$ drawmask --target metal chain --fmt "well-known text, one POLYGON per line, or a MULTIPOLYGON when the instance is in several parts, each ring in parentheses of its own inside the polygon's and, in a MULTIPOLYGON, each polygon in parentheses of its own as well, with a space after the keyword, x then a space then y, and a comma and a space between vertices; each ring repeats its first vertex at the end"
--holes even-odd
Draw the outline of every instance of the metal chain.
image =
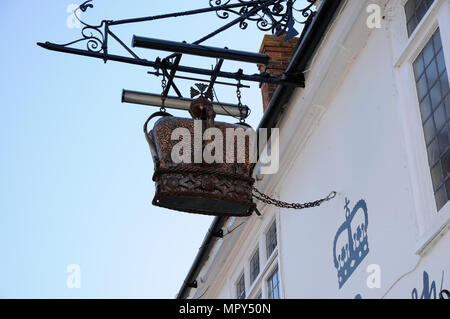
POLYGON ((165 103, 166 97, 164 93, 167 86, 167 80, 166 82, 165 72, 163 72, 163 77, 161 83, 162 91, 161 96, 162 104, 160 108, 160 111, 165 113, 166 112, 165 103))
POLYGON ((334 198, 337 194, 335 191, 331 192, 328 196, 322 199, 313 202, 303 203, 289 203, 274 199, 265 194, 261 192, 255 187, 253 187, 253 197, 267 204, 273 205, 277 207, 284 208, 301 210, 300 209, 310 208, 320 206, 323 202, 328 201, 334 198))
POLYGON ((236 92, 237 97, 238 101, 238 107, 240 115, 239 121, 241 122, 239 123, 245 123, 245 117, 243 111, 243 106, 241 101, 241 97, 242 97, 240 88, 241 86, 240 80, 238 80, 238 82, 236 92))

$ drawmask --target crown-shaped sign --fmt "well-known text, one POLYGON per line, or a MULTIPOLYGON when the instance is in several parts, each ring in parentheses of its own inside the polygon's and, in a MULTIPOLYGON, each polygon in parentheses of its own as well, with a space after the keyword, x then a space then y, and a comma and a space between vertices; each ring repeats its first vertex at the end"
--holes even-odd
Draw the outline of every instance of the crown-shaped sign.
POLYGON ((346 218, 344 222, 339 228, 335 236, 333 246, 334 265, 337 270, 339 287, 341 288, 368 253, 369 251, 367 231, 368 223, 368 219, 367 206, 364 200, 359 200, 351 211, 349 208, 350 201, 346 198, 344 207, 346 214, 346 218))

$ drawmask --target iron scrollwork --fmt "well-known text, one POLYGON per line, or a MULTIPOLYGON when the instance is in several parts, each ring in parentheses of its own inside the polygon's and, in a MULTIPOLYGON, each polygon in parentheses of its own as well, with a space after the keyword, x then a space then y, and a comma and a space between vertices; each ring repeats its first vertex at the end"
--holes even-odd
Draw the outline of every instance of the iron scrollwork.
POLYGON ((299 9, 294 7, 296 0, 277 0, 273 1, 267 0, 263 1, 247 0, 236 0, 245 5, 238 10, 234 9, 219 9, 219 7, 230 4, 231 0, 209 0, 210 7, 217 7, 216 15, 222 19, 226 19, 230 17, 230 13, 239 16, 243 16, 256 7, 259 6, 260 10, 240 22, 238 26, 242 29, 246 29, 249 26, 246 20, 255 21, 258 29, 262 31, 269 31, 278 36, 286 33, 286 39, 290 39, 300 33, 294 28, 295 23, 305 24, 310 17, 314 14, 313 7, 315 0, 306 0, 307 4, 305 8, 299 9), (300 19, 296 18, 295 15, 301 15, 300 19))
MULTIPOLYGON (((215 9, 216 15, 222 19, 228 19, 231 13, 243 18, 239 22, 239 27, 244 30, 249 26, 247 20, 255 22, 258 29, 262 31, 270 31, 276 35, 286 34, 285 39, 289 39, 299 34, 294 27, 295 23, 305 24, 314 13, 312 8, 316 0, 304 0, 307 4, 304 8, 298 9, 294 6, 297 0, 233 0, 237 6, 230 8, 223 7, 232 4, 232 0, 208 0, 211 9, 215 9), (300 14, 301 18, 297 19, 300 14)), ((86 41, 87 50, 91 52, 107 54, 107 39, 109 31, 109 26, 118 23, 111 20, 102 20, 99 25, 91 25, 83 21, 80 17, 80 12, 86 12, 88 8, 93 8, 92 0, 87 0, 74 10, 73 15, 83 26, 81 32, 82 37, 76 40, 63 44, 58 44, 59 46, 64 47, 77 43, 86 41)), ((179 14, 174 14, 166 16, 176 16, 179 14)))
POLYGON ((88 24, 81 20, 79 15, 79 11, 84 12, 89 8, 93 8, 92 0, 87 0, 75 9, 73 13, 75 18, 83 25, 81 32, 82 38, 60 45, 61 46, 69 46, 76 43, 87 41, 86 44, 87 50, 91 52, 106 53, 106 33, 101 30, 106 28, 107 22, 105 19, 100 24, 96 26, 88 24))
MULTIPOLYGON (((286 33, 285 40, 298 34, 294 27, 295 22, 306 23, 313 15, 312 7, 315 0, 301 0, 309 3, 306 7, 300 10, 294 8, 295 0, 209 0, 209 7, 180 12, 176 12, 151 16, 117 20, 102 20, 99 25, 92 25, 85 22, 81 19, 81 12, 86 12, 89 8, 93 8, 92 0, 86 0, 74 10, 73 17, 81 24, 81 38, 64 44, 60 44, 49 42, 38 42, 37 45, 49 50, 85 56, 102 59, 105 63, 110 60, 118 62, 151 67, 157 70, 163 67, 161 59, 153 61, 140 58, 116 35, 110 29, 115 26, 148 21, 154 21, 163 19, 194 15, 209 12, 215 12, 217 16, 223 19, 230 17, 230 13, 238 15, 234 20, 193 42, 197 45, 238 24, 242 30, 247 28, 249 24, 247 20, 254 21, 260 30, 267 31, 271 30, 273 34, 280 35, 286 33), (108 46, 111 38, 128 52, 132 56, 115 55, 109 54, 108 46), (294 12, 300 12, 305 21, 299 21, 294 16, 294 12), (87 49, 75 48, 73 44, 85 44, 87 49)), ((258 75, 248 75, 241 72, 232 73, 219 71, 215 76, 263 83, 273 83, 298 87, 304 87, 304 80, 295 81, 274 77, 258 75)), ((170 76, 175 78, 175 72, 179 71, 198 74, 210 74, 210 70, 194 68, 187 66, 181 66, 174 62, 169 61, 179 54, 174 53, 162 60, 168 62, 164 69, 171 70, 170 76)), ((166 94, 172 85, 170 81, 166 94)))

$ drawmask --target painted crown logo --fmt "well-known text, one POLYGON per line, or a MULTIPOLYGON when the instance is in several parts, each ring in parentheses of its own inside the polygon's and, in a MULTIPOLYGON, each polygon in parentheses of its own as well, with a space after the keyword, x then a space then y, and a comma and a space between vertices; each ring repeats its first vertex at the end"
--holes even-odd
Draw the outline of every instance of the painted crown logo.
POLYGON ((335 236, 333 247, 334 265, 337 270, 339 287, 341 288, 368 253, 369 251, 367 231, 368 223, 367 203, 363 200, 358 201, 352 210, 350 211, 349 206, 350 202, 346 197, 344 209, 346 218, 344 222, 339 228, 335 236))

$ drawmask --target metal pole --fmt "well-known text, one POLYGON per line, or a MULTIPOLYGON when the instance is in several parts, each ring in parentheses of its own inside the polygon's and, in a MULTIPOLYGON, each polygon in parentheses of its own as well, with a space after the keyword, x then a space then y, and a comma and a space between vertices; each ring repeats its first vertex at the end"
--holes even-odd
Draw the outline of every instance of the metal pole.
POLYGON ((217 74, 220 70, 223 64, 224 60, 222 59, 220 59, 217 63, 214 69, 214 74, 211 76, 208 88, 208 90, 206 91, 213 90, 214 84, 216 83, 217 75, 217 74))
POLYGON ((267 54, 263 54, 233 50, 201 45, 195 44, 191 44, 180 42, 143 37, 134 35, 132 41, 132 47, 136 47, 181 53, 193 55, 237 61, 268 65, 270 58, 267 54))
MULTIPOLYGON (((192 77, 183 76, 175 75, 174 78, 177 78, 186 80, 190 80, 200 82, 210 83, 210 79, 204 79, 192 77)), ((233 83, 224 82, 218 81, 213 82, 216 84, 230 86, 244 88, 250 88, 250 86, 246 85, 240 85, 233 83)), ((160 75, 160 74, 156 72, 148 71, 147 74, 158 76, 160 75)))
POLYGON ((193 15, 203 13, 218 11, 246 6, 255 6, 260 4, 266 1, 256 0, 247 2, 231 4, 227 5, 198 9, 181 12, 178 12, 153 16, 144 17, 119 20, 110 22, 110 25, 116 25, 141 22, 175 17, 193 15))
MULTIPOLYGON (((127 90, 123 90, 122 95, 122 102, 160 107, 162 104, 161 95, 127 90)), ((216 113, 217 114, 235 117, 240 117, 240 112, 238 106, 234 104, 212 102, 213 108, 216 113)), ((193 99, 185 98, 180 98, 169 96, 167 96, 165 100, 165 107, 168 108, 183 110, 189 110, 193 99)), ((247 106, 243 106, 243 113, 246 118, 249 113, 247 106)))
MULTIPOLYGON (((144 59, 137 59, 123 56, 113 55, 66 47, 46 42, 47 43, 36 43, 40 46, 50 50, 85 56, 125 63, 150 67, 157 69, 163 67, 162 63, 155 62, 144 59)), ((300 87, 304 87, 305 84, 303 79, 299 79, 295 82, 288 80, 280 79, 275 77, 255 74, 251 75, 244 74, 237 72, 226 72, 220 71, 217 75, 218 77, 227 78, 244 81, 249 81, 263 83, 272 83, 285 86, 300 87)), ((202 69, 193 67, 179 66, 176 69, 181 72, 200 74, 208 76, 212 76, 214 74, 214 70, 202 69)), ((163 66, 169 70, 174 68, 171 63, 167 63, 163 66)))

